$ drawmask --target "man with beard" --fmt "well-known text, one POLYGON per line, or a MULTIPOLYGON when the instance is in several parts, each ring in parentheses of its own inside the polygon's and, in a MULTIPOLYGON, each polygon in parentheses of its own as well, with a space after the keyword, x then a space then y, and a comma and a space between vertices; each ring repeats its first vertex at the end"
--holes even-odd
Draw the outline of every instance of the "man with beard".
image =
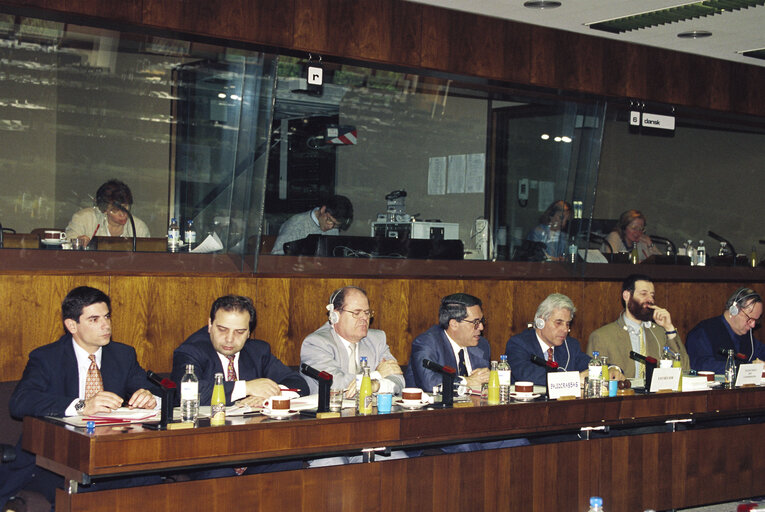
POLYGON ((672 322, 671 315, 667 310, 656 305, 654 299, 655 293, 653 284, 647 275, 632 274, 624 281, 622 287, 622 299, 626 309, 617 320, 596 330, 590 335, 587 350, 590 355, 597 350, 601 356, 607 356, 609 365, 618 366, 627 378, 644 377, 644 365, 629 358, 630 350, 659 360, 664 346, 668 346, 674 353, 679 353, 683 370, 689 370, 689 359, 683 343, 672 322))

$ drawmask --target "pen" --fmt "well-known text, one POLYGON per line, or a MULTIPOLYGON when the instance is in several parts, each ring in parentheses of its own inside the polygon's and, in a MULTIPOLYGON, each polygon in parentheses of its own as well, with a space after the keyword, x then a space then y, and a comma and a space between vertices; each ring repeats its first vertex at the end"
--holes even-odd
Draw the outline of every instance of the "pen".
POLYGON ((100 222, 96 227, 92 236, 91 235, 91 240, 95 237, 100 227, 100 222))

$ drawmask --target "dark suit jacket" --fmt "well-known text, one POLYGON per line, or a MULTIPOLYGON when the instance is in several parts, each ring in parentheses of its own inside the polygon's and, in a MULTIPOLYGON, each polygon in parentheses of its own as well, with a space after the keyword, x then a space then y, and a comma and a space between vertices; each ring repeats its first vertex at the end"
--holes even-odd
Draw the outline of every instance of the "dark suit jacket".
MULTIPOLYGON (((30 353, 28 362, 21 378, 11 397, 9 407, 12 416, 19 418, 26 416, 64 416, 65 410, 79 395, 78 368, 70 334, 66 334, 56 342, 37 348, 30 353)), ((137 362, 135 350, 130 346, 113 341, 102 348, 101 371, 104 388, 128 400, 137 389, 145 388, 159 395, 155 386, 148 381, 146 373, 137 362)))
MULTIPOLYGON (((413 340, 411 356, 405 374, 406 385, 410 387, 418 387, 429 393, 432 391, 433 387, 442 384, 442 376, 438 373, 423 367, 422 363, 423 359, 428 359, 441 365, 448 366, 458 370, 457 362, 450 343, 443 329, 438 325, 435 325, 413 340)), ((488 340, 481 337, 477 346, 467 348, 468 356, 473 370, 490 367, 490 346, 488 340)))
MULTIPOLYGON (((510 338, 506 345, 506 352, 511 369, 512 382, 521 381, 532 381, 536 385, 547 386, 546 369, 530 361, 533 353, 544 360, 545 356, 539 343, 534 329, 528 329, 510 338)), ((558 362, 560 368, 570 371, 583 371, 588 369, 588 364, 591 358, 586 354, 582 352, 578 340, 567 336, 565 344, 553 349, 554 361, 558 362)))
POLYGON ((701 321, 688 334, 686 341, 686 348, 690 361, 691 368, 698 370, 713 371, 718 374, 724 374, 727 357, 719 353, 720 349, 732 349, 736 352, 742 353, 751 361, 757 358, 765 361, 765 345, 752 336, 752 332, 742 335, 736 335, 730 328, 723 315, 701 321))
MULTIPOLYGON (((179 384, 185 372, 186 364, 193 364, 199 383, 200 405, 210 405, 215 373, 227 374, 213 346, 206 326, 189 336, 174 352, 173 359, 172 380, 179 384)), ((240 352, 238 380, 247 380, 267 378, 290 388, 298 389, 301 396, 309 394, 307 383, 299 374, 286 366, 272 354, 268 342, 248 338, 240 352)), ((224 382, 227 404, 231 405, 231 395, 235 382, 224 382)))

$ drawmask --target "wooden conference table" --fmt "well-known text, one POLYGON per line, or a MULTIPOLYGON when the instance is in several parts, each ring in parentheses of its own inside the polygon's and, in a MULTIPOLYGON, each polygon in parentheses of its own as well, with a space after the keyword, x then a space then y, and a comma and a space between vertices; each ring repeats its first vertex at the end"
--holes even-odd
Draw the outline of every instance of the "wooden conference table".
POLYGON ((582 427, 611 426, 611 435, 496 450, 391 460, 380 458, 370 463, 83 493, 58 492, 56 510, 120 511, 150 507, 154 510, 402 510, 472 510, 575 511, 585 509, 591 495, 601 495, 608 509, 628 511, 650 508, 665 510, 765 494, 765 447, 765 387, 568 401, 542 401, 495 406, 471 405, 452 409, 409 411, 363 417, 351 415, 335 419, 297 418, 279 421, 259 415, 229 420, 226 426, 164 431, 149 430, 135 424, 129 431, 99 426, 92 435, 49 419, 29 418, 24 419, 24 448, 37 454, 38 464, 79 483, 103 476, 155 472, 171 473, 185 468, 292 458, 308 458, 380 446, 421 448, 434 444, 579 432, 582 427), (696 423, 675 429, 669 421, 690 419, 696 423), (657 430, 638 428, 665 425, 657 430))

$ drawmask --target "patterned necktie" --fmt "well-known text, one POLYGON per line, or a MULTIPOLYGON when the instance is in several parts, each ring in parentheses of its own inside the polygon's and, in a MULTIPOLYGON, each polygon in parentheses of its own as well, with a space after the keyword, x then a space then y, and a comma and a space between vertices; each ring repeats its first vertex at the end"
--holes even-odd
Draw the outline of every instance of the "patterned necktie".
POLYGON ((549 347, 547 350, 547 361, 549 362, 553 362, 554 360, 554 356, 552 347, 549 347))
POLYGON ((234 364, 235 355, 228 355, 227 358, 229 362, 228 363, 226 381, 237 381, 237 375, 236 370, 234 364))
POLYGON ((465 362, 465 358, 464 349, 460 349, 458 353, 459 359, 459 365, 458 369, 459 373, 459 376, 463 376, 467 377, 469 375, 468 374, 465 362))
POLYGON ((96 363, 95 354, 90 354, 89 358, 91 362, 87 373, 85 389, 85 398, 86 400, 94 396, 98 393, 103 390, 103 385, 101 373, 96 363))
MULTIPOLYGON (((642 326, 641 327, 639 333, 640 353, 646 357, 646 348, 644 336, 644 330, 642 326)), ((638 364, 639 370, 639 378, 645 380, 646 374, 646 368, 645 364, 638 364)))

